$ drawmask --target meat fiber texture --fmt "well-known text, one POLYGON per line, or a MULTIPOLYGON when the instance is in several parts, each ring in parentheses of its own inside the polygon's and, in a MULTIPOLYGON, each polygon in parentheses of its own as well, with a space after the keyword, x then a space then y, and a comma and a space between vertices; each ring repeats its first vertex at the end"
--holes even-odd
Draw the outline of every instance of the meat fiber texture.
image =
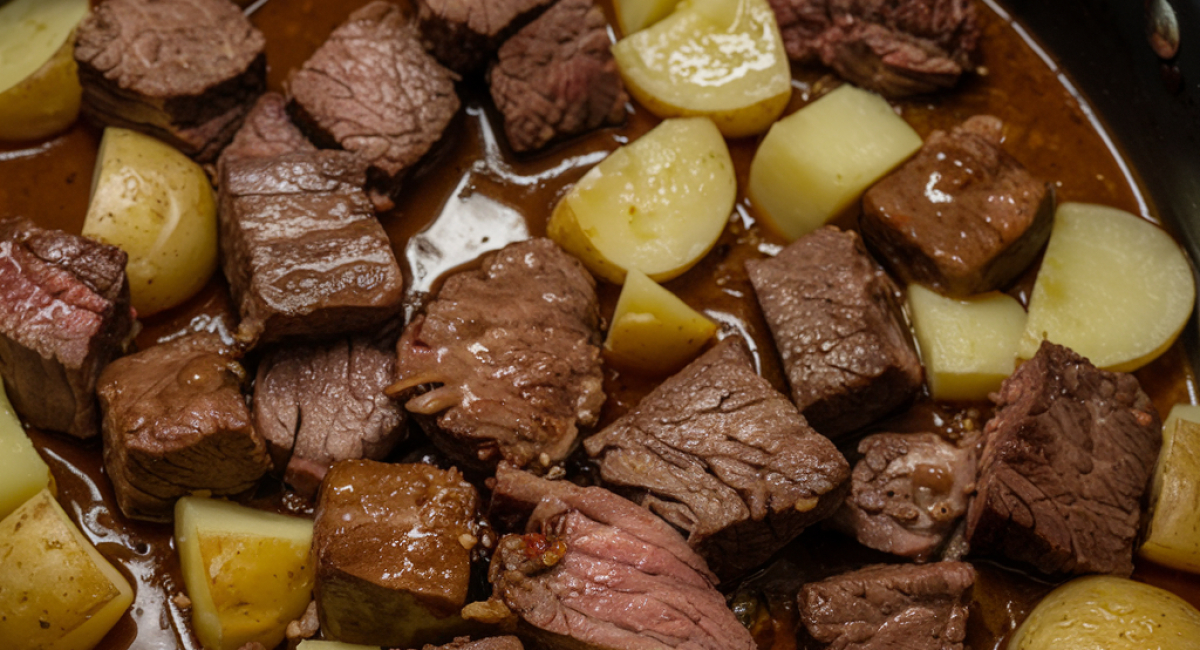
POLYGON ((128 517, 169 522, 176 498, 196 493, 229 496, 251 489, 271 466, 265 442, 253 427, 251 415, 241 391, 246 372, 231 356, 218 335, 202 333, 188 335, 116 360, 105 369, 99 380, 98 393, 103 413, 105 469, 114 486, 117 503, 128 517))
POLYGON ((95 437, 100 431, 95 389, 100 373, 110 361, 121 355, 133 336, 135 323, 125 271, 127 255, 116 247, 71 234, 39 228, 26 219, 0 221, 0 370, 9 400, 26 423, 40 429, 63 432, 79 438, 95 437))
POLYGON ((606 124, 620 124, 624 119, 628 98, 611 51, 605 16, 592 0, 561 0, 503 44, 489 73, 491 95, 504 118, 504 128, 510 146, 517 152, 534 151, 555 140, 587 132, 606 124))
POLYGON ((427 645, 421 650, 524 650, 524 646, 516 636, 498 636, 472 641, 467 637, 456 638, 452 643, 438 646, 427 645))
POLYGON ((461 74, 466 74, 480 70, 506 39, 556 1, 554 0, 417 0, 419 30, 424 47, 447 67, 461 74))
POLYGON ((548 481, 505 465, 498 467, 493 508, 531 512, 523 534, 508 535, 500 540, 488 575, 495 589, 494 598, 520 617, 519 631, 549 648, 624 650, 699 649, 722 650, 752 650, 757 646, 727 606, 704 562, 666 522, 637 505, 599 487, 581 488, 565 481, 548 481))
POLYGON ((290 153, 316 151, 315 147, 292 122, 287 112, 287 100, 282 94, 269 92, 261 96, 247 115, 242 125, 228 146, 221 152, 215 176, 218 182, 224 165, 232 160, 252 158, 270 158, 290 153))
POLYGON ((266 66, 263 35, 255 28, 237 6, 227 0, 109 0, 96 6, 77 28, 75 53, 83 92, 82 113, 99 124, 132 128, 160 138, 203 163, 212 161, 233 136, 258 96, 265 90, 266 66))
POLYGON ((482 259, 481 268, 451 275, 426 310, 411 321, 398 343, 397 383, 389 394, 405 401, 407 410, 416 415, 438 448, 458 462, 478 467, 494 467, 502 458, 522 467, 532 465, 544 468, 563 460, 574 447, 579 427, 595 424, 605 399, 600 354, 599 310, 594 280, 581 263, 548 239, 540 238, 512 244, 482 259))
POLYGON ((985 441, 980 463, 978 493, 968 510, 967 535, 973 553, 1001 555, 1052 576, 1104 573, 1131 575, 1133 546, 1139 527, 1142 500, 1161 448, 1161 418, 1134 375, 1102 371, 1068 348, 1044 341, 1034 357, 1020 366, 993 397, 997 411, 984 429, 985 441))
POLYGON ((650 393, 632 411, 584 442, 588 453, 599 461, 602 481, 640 495, 634 499, 688 534, 688 541, 722 580, 734 580, 762 563, 811 524, 832 514, 841 502, 849 472, 847 461, 828 439, 812 430, 788 399, 757 374, 741 338, 727 338, 650 393))

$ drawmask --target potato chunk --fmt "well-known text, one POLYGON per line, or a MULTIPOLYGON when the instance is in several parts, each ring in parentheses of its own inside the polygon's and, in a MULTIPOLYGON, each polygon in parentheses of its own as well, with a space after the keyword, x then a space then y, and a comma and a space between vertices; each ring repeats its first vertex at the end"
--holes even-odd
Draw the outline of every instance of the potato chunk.
POLYGON ((637 269, 656 281, 666 281, 687 271, 712 248, 727 224, 736 198, 737 185, 733 166, 726 143, 711 121, 705 118, 680 118, 667 120, 637 140, 617 150, 591 170, 559 201, 547 227, 548 235, 563 248, 577 257, 596 275, 613 283, 623 283, 627 269, 637 269))
POLYGON ((5 650, 89 650, 99 643, 132 603, 133 592, 128 582, 92 545, 74 524, 48 491, 41 491, 0 522, 0 614, 0 639, 5 650))
POLYGON ((0 520, 4 518, 42 490, 56 491, 54 481, 48 466, 35 449, 0 385, 0 520))
POLYGON ((82 235, 119 247, 128 254, 127 273, 133 306, 141 317, 175 306, 193 295, 205 285, 217 265, 217 234, 216 207, 212 188, 202 168, 177 150, 149 136, 129 130, 110 127, 105 130, 96 165, 91 200, 82 231, 82 235))
POLYGON ((612 52, 631 95, 658 117, 709 116, 726 137, 741 137, 764 132, 786 108, 791 94, 790 67, 773 11, 766 0, 682 0, 673 13, 650 27, 626 37, 613 46, 612 52))
POLYGON ((628 36, 654 24, 671 14, 679 0, 613 0, 614 9, 622 35, 628 36))
POLYGON ((88 12, 89 0, 14 0, 0 4, 0 140, 28 140, 46 137, 65 129, 77 119, 81 103, 82 90, 76 71, 72 34, 75 27, 88 12))
POLYGON ((175 538, 188 595, 192 602, 192 620, 197 636, 207 650, 236 650, 254 640, 272 649, 283 640, 287 624, 303 615, 310 601, 316 570, 311 557, 312 521, 266 512, 219 500, 185 496, 177 502, 175 509, 175 538))
POLYGON ((1187 419, 1192 414, 1178 415, 1176 407, 1164 426, 1163 442, 1152 483, 1150 498, 1151 516, 1139 555, 1163 565, 1200 574, 1200 424, 1187 419))
POLYGON ((785 236, 795 239, 824 225, 855 204, 866 189, 917 151, 923 145, 920 136, 879 96, 849 85, 844 85, 775 124, 762 142, 752 162, 747 192, 756 205, 785 236))
POLYGON ((618 365, 657 374, 666 374, 681 368, 716 333, 716 324, 690 307, 673 293, 655 283, 638 270, 630 270, 622 289, 604 346, 607 356, 618 365))
POLYGON ((982 400, 987 398, 1015 368, 1017 346, 1025 326, 1026 314, 1019 302, 1011 296, 993 292, 965 299, 956 299, 944 297, 920 285, 910 285, 908 289, 908 305, 932 397, 941 400, 982 400))
POLYGON ((1173 343, 1190 317, 1195 297, 1195 285, 1190 265, 1180 246, 1162 229, 1127 212, 1103 206, 1067 202, 1058 208, 1051 236, 1029 302, 1029 314, 1019 351, 1021 358, 1032 358, 1043 338, 1070 348, 1105 370, 1132 372, 1159 356, 1173 343))
POLYGON ((1079 649, 1129 650, 1194 650, 1200 635, 1200 612, 1184 600, 1165 590, 1129 579, 1110 576, 1090 576, 1073 580, 1057 588, 1041 601, 1009 641, 1006 650, 1056 650, 1079 649))

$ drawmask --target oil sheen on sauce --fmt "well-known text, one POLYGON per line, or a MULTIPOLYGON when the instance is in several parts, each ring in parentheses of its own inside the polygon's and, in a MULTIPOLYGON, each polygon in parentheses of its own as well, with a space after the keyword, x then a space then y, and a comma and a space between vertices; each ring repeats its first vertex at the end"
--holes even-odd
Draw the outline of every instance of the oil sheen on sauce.
MULTIPOLYGON (((658 120, 634 105, 624 127, 598 131, 530 157, 516 157, 508 150, 485 87, 475 82, 460 84, 464 105, 445 138, 406 180, 404 194, 395 209, 380 216, 409 282, 410 314, 446 273, 513 241, 541 235, 556 200, 597 161, 652 128, 658 120)), ((981 6, 983 71, 942 96, 898 102, 900 113, 923 136, 984 112, 1001 118, 1006 123, 1004 147, 1037 177, 1055 183, 1060 200, 1104 203, 1153 218, 1153 209, 1063 73, 996 5, 981 6)), ((170 526, 126 520, 119 512, 101 463, 100 441, 84 443, 34 431, 30 435, 52 468, 64 507, 104 555, 117 564, 136 586, 135 605, 99 647, 103 650, 200 650, 180 601, 182 583, 170 526)), ((694 268, 665 286, 721 324, 723 335, 740 334, 750 343, 762 374, 782 390, 784 379, 743 268, 746 260, 772 254, 786 242, 761 221, 742 195, 730 224, 713 251, 694 268)), ((0 146, 0 218, 26 215, 44 226, 80 232, 85 213, 100 132, 83 124, 48 142, 0 146)), ((812 641, 796 631, 794 596, 801 582, 883 559, 828 532, 808 531, 765 570, 733 591, 733 609, 751 626, 762 648, 807 648, 812 641)), ((266 36, 270 88, 283 91, 288 71, 300 65, 343 18, 367 0, 258 0, 251 18, 266 36)), ((967 641, 976 650, 1003 648, 1007 636, 1041 596, 1054 587, 995 565, 981 562, 967 641)), ((236 323, 223 281, 215 277, 199 295, 181 307, 147 320, 137 342, 142 348, 195 329, 227 335, 236 323)), ((954 436, 980 426, 990 413, 986 404, 951 407, 925 402, 877 427, 897 431, 934 431, 954 436)), ((1162 413, 1194 394, 1192 374, 1180 345, 1136 374, 1162 413)), ((658 380, 606 370, 604 426, 635 404, 658 380)), ((1173 590, 1200 607, 1200 579, 1142 563, 1134 576, 1173 590)), ((261 508, 311 515, 311 506, 268 482, 246 500, 261 508)), ((837 81, 820 70, 795 69, 791 113, 837 81)), ((744 188, 756 140, 746 139, 729 142, 740 185, 744 188)), ((610 317, 620 288, 601 283, 600 294, 605 315, 610 317)), ((1033 272, 1013 292, 1023 298, 1033 272)), ((572 469, 587 473, 586 463, 575 462, 572 469)), ((408 445, 397 452, 397 458, 413 451, 408 445)))

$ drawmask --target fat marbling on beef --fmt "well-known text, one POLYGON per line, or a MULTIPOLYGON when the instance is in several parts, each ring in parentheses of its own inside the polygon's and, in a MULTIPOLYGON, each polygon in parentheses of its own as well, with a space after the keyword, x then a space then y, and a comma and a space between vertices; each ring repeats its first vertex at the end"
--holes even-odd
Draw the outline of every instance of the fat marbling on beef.
POLYGON ((222 168, 231 160, 251 158, 269 158, 295 152, 316 151, 315 147, 291 121, 286 111, 287 101, 283 94, 268 92, 261 96, 247 115, 244 122, 230 143, 220 154, 216 177, 219 181, 222 168))
POLYGON ((858 235, 829 225, 794 241, 773 259, 748 261, 746 267, 785 368, 794 402, 813 427, 831 438, 859 428, 911 401, 922 385, 922 367, 900 310, 897 286, 868 255, 858 235))
POLYGON ((504 128, 509 143, 516 152, 532 151, 560 138, 586 132, 606 124, 618 124, 624 120, 627 96, 611 51, 605 16, 592 0, 559 0, 556 4, 505 42, 498 52, 498 59, 488 72, 491 95, 504 119, 504 128))
POLYGON ((24 219, 0 220, 0 370, 9 400, 27 424, 37 428, 62 432, 81 438, 93 437, 100 432, 95 388, 98 377, 107 364, 122 353, 133 336, 134 320, 125 270, 127 254, 116 247, 59 231, 45 230, 24 219))
POLYGON ((1142 499, 1161 447, 1161 422, 1155 407, 1133 375, 1100 370, 1070 349, 1044 341, 1035 356, 1018 367, 993 396, 997 412, 984 428, 985 443, 980 462, 977 497, 969 504, 967 534, 973 552, 999 554, 1053 576, 1089 573, 1110 573, 1128 576, 1133 571, 1132 552, 1139 525, 1142 499))
POLYGON ((480 69, 509 36, 555 2, 555 0, 417 0, 419 28, 424 46, 450 69, 465 74, 480 69))
POLYGON ((408 326, 398 344, 397 383, 388 392, 404 401, 440 448, 459 463, 492 467, 502 458, 521 466, 548 466, 564 459, 574 446, 579 426, 595 424, 604 400, 600 357, 599 310, 594 281, 583 265, 548 239, 541 238, 515 243, 483 257, 480 269, 460 272, 448 278, 434 300, 408 326), (432 390, 413 396, 423 385, 436 385, 432 390))
POLYGON ((231 139, 257 97, 265 90, 266 64, 264 53, 265 39, 236 5, 226 0, 109 0, 98 4, 77 29, 75 53, 83 94, 82 113, 97 123, 135 129, 160 138, 200 161, 211 162, 231 139))
POLYGON ((757 374, 741 338, 726 339, 647 395, 634 409, 584 443, 588 453, 599 461, 602 481, 637 493, 635 500, 687 533, 689 543, 722 580, 733 580, 762 563, 813 523, 832 514, 841 502, 850 467, 829 439, 812 430, 791 402, 757 374))

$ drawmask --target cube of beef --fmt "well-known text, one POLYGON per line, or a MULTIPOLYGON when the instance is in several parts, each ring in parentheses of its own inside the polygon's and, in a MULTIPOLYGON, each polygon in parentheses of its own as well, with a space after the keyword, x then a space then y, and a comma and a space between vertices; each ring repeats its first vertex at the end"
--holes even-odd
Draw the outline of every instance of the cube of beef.
POLYGON ((922 367, 900 310, 896 286, 867 254, 857 234, 826 226, 797 240, 772 259, 749 261, 746 266, 783 363, 795 404, 817 431, 831 437, 857 429, 909 402, 921 387, 922 367))
POLYGON ((1023 166, 1000 148, 1002 123, 991 116, 975 116, 949 132, 935 131, 913 159, 869 189, 864 196, 860 222, 863 239, 895 274, 907 282, 924 284, 946 295, 965 296, 1003 288, 1017 278, 1033 261, 1049 238, 1055 204, 1053 188, 1033 178, 1023 166))
POLYGON ((524 646, 516 636, 499 636, 472 641, 467 637, 456 638, 452 643, 440 646, 428 645, 424 646, 423 650, 524 650, 524 646))
POLYGON ((221 178, 220 170, 228 161, 247 158, 269 158, 289 153, 315 151, 316 147, 310 142, 291 121, 286 110, 287 101, 280 93, 269 92, 261 96, 247 115, 244 122, 230 143, 221 153, 218 163, 217 179, 221 178))
POLYGON ((391 346, 364 336, 353 336, 321 344, 279 347, 269 351, 259 364, 253 401, 255 426, 267 441, 275 469, 301 495, 314 496, 331 464, 341 460, 364 459, 383 460, 404 437, 404 409, 385 395, 383 390, 395 380, 395 356, 391 346))
POLYGON ((388 392, 406 401, 407 410, 417 415, 437 446, 458 462, 491 467, 503 458, 520 466, 534 465, 545 467, 563 460, 574 446, 579 426, 595 424, 604 400, 600 355, 599 312, 594 280, 580 263, 547 238, 519 242, 483 257, 481 268, 452 275, 425 311, 410 322, 398 344, 397 383, 388 392), (429 383, 437 387, 414 397, 412 392, 429 383))
POLYGON ((506 39, 556 1, 554 0, 417 0, 418 12, 418 23, 424 45, 442 64, 459 73, 466 74, 481 68, 506 39))
POLYGON ((127 255, 116 247, 58 231, 43 230, 24 219, 0 221, 0 370, 9 400, 25 422, 34 427, 66 433, 84 439, 100 433, 95 391, 96 382, 104 367, 123 352, 133 335, 134 320, 125 270, 127 255))
POLYGON ((236 6, 227 0, 111 0, 98 4, 77 29, 75 53, 83 92, 82 113, 99 124, 131 128, 158 137, 200 161, 212 161, 233 136, 256 99, 265 89, 265 38, 236 6))
POLYGON ((363 163, 347 152, 317 151, 269 158, 233 160, 226 164, 220 190, 219 217, 223 268, 241 319, 237 337, 245 342, 274 341, 286 338, 317 338, 340 333, 374 329, 397 314, 403 294, 403 278, 389 240, 362 189, 366 177, 363 163))
POLYGON ((592 0, 561 0, 503 44, 489 73, 491 95, 504 118, 504 129, 511 147, 519 153, 535 150, 558 138, 580 134, 607 124, 617 124, 624 120, 627 96, 611 52, 606 18, 592 0))
POLYGON ((248 406, 241 390, 246 371, 229 355, 219 335, 202 333, 188 335, 116 360, 105 369, 97 386, 103 415, 105 469, 114 486, 117 502, 127 517, 169 522, 175 499, 194 493, 209 493, 215 496, 233 495, 252 488, 271 466, 264 438, 255 431, 248 406))
POLYGON ((519 619, 518 630, 547 648, 603 650, 659 650, 673 648, 724 650, 753 650, 755 641, 728 608, 704 562, 666 522, 633 503, 598 487, 580 488, 568 482, 541 479, 503 464, 497 472, 493 507, 531 513, 523 533, 503 536, 493 557, 489 577, 494 587, 493 602, 510 609, 519 619))
POLYGON ((884 433, 866 437, 858 444, 858 452, 864 456, 854 467, 850 494, 832 520, 834 525, 868 547, 921 561, 928 560, 943 547, 967 509, 968 501, 975 489, 976 469, 975 445, 969 442, 958 447, 933 433, 898 434, 884 433))
POLYGON ((288 86, 298 124, 322 147, 339 147, 355 154, 369 165, 372 192, 380 194, 378 201, 386 208, 387 196, 396 192, 400 179, 440 138, 461 104, 454 88, 455 77, 422 49, 413 26, 409 25, 401 8, 390 2, 377 0, 354 12, 302 66, 290 74, 288 86))
POLYGON ((830 441, 812 430, 788 399, 757 374, 741 338, 726 339, 647 395, 633 410, 584 443, 589 454, 598 460, 604 482, 633 490, 639 497, 634 499, 687 533, 689 543, 723 581, 734 579, 762 563, 811 524, 833 513, 840 503, 850 466, 830 441))
POLYGON ((833 650, 962 650, 975 572, 969 564, 957 562, 940 562, 926 565, 877 565, 804 585, 798 599, 799 616, 810 634, 833 650))
POLYGON ((967 535, 973 552, 1000 554, 1054 576, 1089 573, 1109 573, 1128 576, 1133 571, 1132 550, 1139 527, 1142 498, 1157 459, 1161 443, 1161 422, 1152 402, 1133 375, 1103 371, 1065 347, 1044 341, 1035 356, 1018 368, 993 397, 998 410, 985 427, 977 495, 968 508, 967 535))
POLYGON ((464 622, 457 615, 465 603, 470 582, 471 552, 479 536, 478 494, 457 470, 441 470, 424 464, 388 464, 367 460, 337 462, 329 471, 321 488, 314 526, 313 549, 317 565, 314 596, 323 632, 348 643, 410 647, 441 638, 452 638, 463 630, 464 622))

